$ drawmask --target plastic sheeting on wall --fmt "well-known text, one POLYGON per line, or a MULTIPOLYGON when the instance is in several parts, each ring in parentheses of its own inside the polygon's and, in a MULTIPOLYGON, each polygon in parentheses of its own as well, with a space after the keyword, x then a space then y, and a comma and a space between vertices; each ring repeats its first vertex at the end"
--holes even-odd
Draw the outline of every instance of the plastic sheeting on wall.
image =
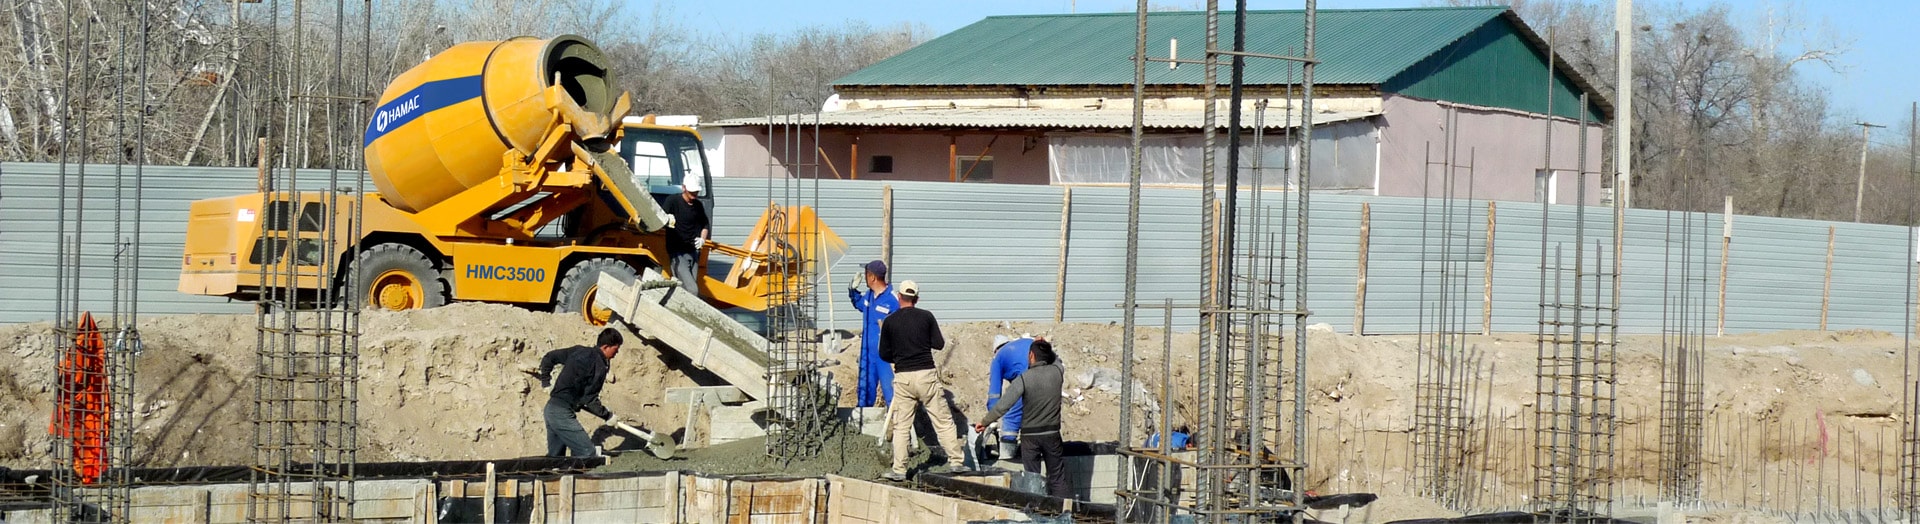
MULTIPOLYGON (((1376 124, 1369 120, 1357 120, 1317 126, 1314 135, 1312 186, 1317 189, 1370 189, 1374 186, 1379 143, 1376 124)), ((1056 184, 1127 183, 1129 174, 1128 155, 1130 138, 1125 135, 1060 133, 1049 135, 1049 179, 1056 184)), ((1203 138, 1200 134, 1150 136, 1143 139, 1142 164, 1142 182, 1146 184, 1200 184, 1203 138)), ((1256 146, 1252 135, 1243 136, 1242 156, 1243 174, 1251 178, 1257 160, 1261 173, 1259 181, 1262 186, 1276 187, 1285 182, 1292 187, 1285 169, 1297 155, 1293 139, 1270 132, 1256 146)), ((1224 181, 1226 140, 1224 133, 1216 138, 1216 177, 1224 181)))

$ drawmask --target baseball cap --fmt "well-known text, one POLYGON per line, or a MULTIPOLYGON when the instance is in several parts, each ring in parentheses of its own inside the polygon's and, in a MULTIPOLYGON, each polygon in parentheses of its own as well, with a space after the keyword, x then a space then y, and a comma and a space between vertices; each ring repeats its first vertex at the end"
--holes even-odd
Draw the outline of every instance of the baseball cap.
POLYGON ((919 290, 916 282, 912 280, 907 280, 902 282, 898 286, 899 292, 902 296, 918 298, 919 296, 919 290))
POLYGON ((683 178, 682 186, 685 191, 697 193, 703 190, 701 177, 689 174, 683 178))
POLYGON ((887 274, 887 266, 882 260, 874 260, 862 266, 866 271, 885 281, 887 274))

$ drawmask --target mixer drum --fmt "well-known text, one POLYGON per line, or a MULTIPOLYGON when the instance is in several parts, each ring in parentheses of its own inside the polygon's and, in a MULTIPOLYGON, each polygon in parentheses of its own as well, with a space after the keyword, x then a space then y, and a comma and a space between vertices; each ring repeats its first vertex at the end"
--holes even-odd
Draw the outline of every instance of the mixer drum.
POLYGON ((557 82, 580 107, 610 119, 619 94, 606 58, 594 45, 580 37, 568 35, 546 40, 523 37, 500 41, 463 43, 452 47, 398 76, 381 96, 364 135, 365 158, 372 181, 390 206, 417 213, 498 176, 508 147, 530 154, 537 148, 555 114, 545 104, 543 90, 557 82))

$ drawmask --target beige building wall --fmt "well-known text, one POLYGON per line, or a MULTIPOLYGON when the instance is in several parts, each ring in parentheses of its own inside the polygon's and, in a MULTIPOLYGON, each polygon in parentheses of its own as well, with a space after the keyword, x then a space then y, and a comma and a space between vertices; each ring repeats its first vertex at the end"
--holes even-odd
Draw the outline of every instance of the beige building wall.
MULTIPOLYGON (((1380 179, 1376 194, 1384 196, 1446 196, 1441 167, 1427 167, 1427 161, 1442 162, 1447 150, 1446 142, 1450 135, 1458 169, 1454 197, 1469 197, 1466 165, 1472 164, 1471 198, 1479 199, 1536 202, 1536 176, 1543 167, 1547 127, 1553 126, 1553 163, 1558 173, 1556 203, 1575 204, 1578 186, 1575 182, 1580 142, 1578 122, 1510 110, 1485 108, 1389 95, 1382 105, 1380 179)), ((1586 204, 1598 204, 1603 200, 1600 171, 1605 126, 1589 122, 1586 144, 1587 192, 1586 204)))

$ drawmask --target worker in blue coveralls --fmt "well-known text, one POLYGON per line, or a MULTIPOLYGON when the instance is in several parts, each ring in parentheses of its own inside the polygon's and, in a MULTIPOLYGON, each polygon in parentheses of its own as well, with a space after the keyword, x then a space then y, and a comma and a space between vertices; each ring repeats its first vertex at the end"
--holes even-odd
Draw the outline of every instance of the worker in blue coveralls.
MULTIPOLYGON (((1002 344, 997 348, 989 369, 987 403, 989 408, 999 402, 1004 384, 1014 380, 1028 369, 1030 347, 1036 338, 1022 337, 1002 344)), ((1007 461, 1017 458, 1017 439, 1021 425, 1023 410, 1023 402, 1017 401, 1001 418, 999 431, 999 457, 1007 461)))
POLYGON ((889 364, 881 359, 879 353, 879 339, 881 324, 886 317, 900 308, 899 301, 887 280, 888 269, 885 263, 875 259, 864 266, 863 276, 850 283, 848 294, 854 308, 863 313, 856 407, 876 407, 875 389, 881 390, 880 399, 890 406, 893 398, 893 372, 889 364), (857 287, 863 278, 869 292, 861 293, 857 287))

